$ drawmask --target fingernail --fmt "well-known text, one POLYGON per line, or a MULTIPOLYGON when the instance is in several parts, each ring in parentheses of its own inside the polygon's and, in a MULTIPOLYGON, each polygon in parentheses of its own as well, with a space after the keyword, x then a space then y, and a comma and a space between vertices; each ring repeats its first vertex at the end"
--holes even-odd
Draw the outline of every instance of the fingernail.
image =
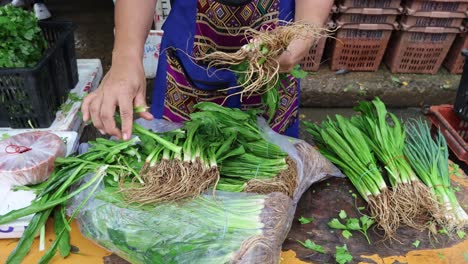
POLYGON ((125 133, 124 132, 123 137, 124 140, 128 140, 129 138, 127 133, 125 133))
POLYGON ((103 130, 99 130, 99 132, 103 135, 105 135, 105 132, 103 130))

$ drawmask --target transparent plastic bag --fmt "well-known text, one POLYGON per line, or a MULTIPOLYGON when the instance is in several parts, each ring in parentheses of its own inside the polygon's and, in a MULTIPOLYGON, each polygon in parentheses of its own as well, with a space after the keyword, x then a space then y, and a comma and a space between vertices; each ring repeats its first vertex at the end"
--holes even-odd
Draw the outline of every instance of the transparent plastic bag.
MULTIPOLYGON (((236 193, 216 191, 214 195, 211 190, 197 198, 183 202, 158 204, 151 207, 130 207, 115 194, 102 189, 79 213, 78 222, 82 233, 91 240, 133 263, 268 263, 278 263, 282 244, 290 230, 297 204, 302 194, 314 183, 330 176, 341 176, 341 172, 306 142, 277 134, 271 130, 263 119, 259 119, 259 125, 269 141, 281 147, 297 165, 297 187, 292 198, 282 193, 276 192, 268 194, 236 193)), ((160 120, 150 123, 139 123, 157 132, 163 132, 179 128, 172 123, 160 120)), ((75 198, 69 208, 71 212, 88 195, 84 192, 75 198)))
POLYGON ((46 180, 53 171, 56 157, 63 157, 66 153, 66 145, 58 136, 52 133, 39 131, 18 134, 7 139, 0 141, 0 184, 7 186, 22 185, 37 184, 46 180))

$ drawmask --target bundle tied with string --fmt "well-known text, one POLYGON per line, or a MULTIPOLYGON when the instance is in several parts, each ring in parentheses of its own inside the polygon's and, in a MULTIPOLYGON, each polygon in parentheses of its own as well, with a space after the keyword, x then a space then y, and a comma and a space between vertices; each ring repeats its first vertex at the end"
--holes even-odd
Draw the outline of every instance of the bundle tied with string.
POLYGON ((270 90, 280 88, 281 82, 286 77, 280 75, 280 65, 278 59, 281 54, 286 51, 291 42, 296 39, 302 39, 315 44, 319 39, 328 35, 329 31, 316 25, 299 22, 282 22, 280 26, 265 28, 267 29, 257 30, 250 28, 243 29, 245 33, 245 37, 249 42, 236 52, 232 53, 217 51, 200 56, 195 60, 207 63, 209 67, 223 68, 227 68, 233 71, 237 75, 238 86, 232 87, 227 87, 226 90, 237 88, 242 88, 239 92, 231 94, 230 96, 240 94, 249 97, 255 94, 264 94, 270 90))
POLYGON ((27 132, 18 134, 4 140, 0 141, 0 185, 12 186, 21 185, 37 184, 46 180, 54 170, 54 162, 57 157, 63 157, 66 153, 66 147, 63 141, 57 135, 47 132, 27 132))

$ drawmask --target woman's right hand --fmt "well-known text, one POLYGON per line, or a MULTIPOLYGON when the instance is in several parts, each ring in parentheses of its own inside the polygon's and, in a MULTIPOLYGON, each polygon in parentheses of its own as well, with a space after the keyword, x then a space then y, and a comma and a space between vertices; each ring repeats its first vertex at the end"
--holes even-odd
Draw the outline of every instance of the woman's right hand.
MULTIPOLYGON (((142 59, 125 57, 121 56, 119 57, 114 57, 111 68, 103 79, 98 89, 88 95, 84 98, 82 106, 83 120, 87 122, 91 120, 96 128, 103 134, 111 135, 120 139, 129 140, 132 134, 133 116, 133 107, 147 107, 146 100, 146 80, 143 66, 142 59), (117 127, 114 116, 118 107, 122 121, 121 130, 117 127)), ((149 120, 153 119, 152 115, 147 111, 138 114, 143 118, 149 120)))

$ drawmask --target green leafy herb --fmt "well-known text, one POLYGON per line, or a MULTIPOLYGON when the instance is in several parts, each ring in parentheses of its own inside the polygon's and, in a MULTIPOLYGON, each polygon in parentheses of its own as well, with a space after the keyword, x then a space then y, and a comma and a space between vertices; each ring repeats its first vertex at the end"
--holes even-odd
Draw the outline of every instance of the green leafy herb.
POLYGON ((339 216, 342 220, 343 219, 347 218, 347 215, 345 211, 343 210, 341 210, 339 214, 339 216))
POLYGON ((411 244, 416 248, 418 248, 420 244, 420 241, 418 240, 415 241, 411 244))
POLYGON ((457 235, 459 238, 460 239, 464 239, 466 235, 467 234, 463 231, 459 230, 458 232, 457 230, 457 235))
POLYGON ((358 207, 357 209, 360 211, 365 210, 367 208, 365 207, 358 207))
POLYGON ((345 238, 349 238, 348 233, 351 233, 351 231, 357 231, 363 234, 370 245, 371 243, 370 239, 367 233, 368 229, 376 222, 368 216, 364 215, 359 218, 348 218, 346 221, 346 225, 342 223, 336 218, 332 219, 328 224, 329 227, 335 229, 344 230, 349 231, 347 232, 342 232, 342 234, 345 238))
POLYGON ((353 259, 352 255, 349 252, 347 248, 347 247, 346 243, 345 245, 341 247, 337 246, 336 249, 335 259, 337 263, 342 264, 350 263, 353 259))
POLYGON ((47 46, 47 43, 41 30, 38 25, 38 21, 33 12, 26 11, 21 8, 17 8, 11 5, 6 5, 0 8, 0 68, 33 67, 40 59, 47 46))
POLYGON ((362 229, 361 228, 360 224, 359 219, 355 218, 351 218, 347 220, 346 225, 347 229, 352 230, 358 231, 362 229))
POLYGON ((468 253, 465 252, 464 255, 465 262, 468 262, 468 253))
POLYGON ((438 257, 443 260, 445 259, 445 257, 443 253, 439 252, 438 253, 438 257))
POLYGON ((307 218, 302 216, 297 220, 302 224, 306 224, 310 223, 314 221, 314 218, 307 218))
POLYGON ((336 229, 340 229, 344 230, 348 228, 340 222, 337 218, 335 218, 327 224, 331 228, 336 229))
POLYGON ((306 248, 307 248, 320 253, 325 253, 325 251, 324 247, 323 247, 308 239, 307 240, 303 242, 298 240, 296 241, 299 243, 306 248))
POLYGON ((296 65, 291 72, 290 72, 293 77, 300 79, 305 78, 308 74, 308 73, 300 68, 300 65, 296 65))
POLYGON ((403 83, 402 82, 399 78, 395 76, 391 76, 391 80, 396 83, 399 84, 403 83))
POLYGON ((343 230, 342 232, 342 236, 346 238, 347 239, 352 236, 352 233, 351 232, 347 230, 343 230))
POLYGON ((443 228, 443 229, 438 230, 438 232, 439 234, 443 234, 448 235, 448 234, 447 230, 443 228))
POLYGON ((0 140, 2 140, 10 138, 10 135, 9 135, 5 133, 0 136, 0 140))

